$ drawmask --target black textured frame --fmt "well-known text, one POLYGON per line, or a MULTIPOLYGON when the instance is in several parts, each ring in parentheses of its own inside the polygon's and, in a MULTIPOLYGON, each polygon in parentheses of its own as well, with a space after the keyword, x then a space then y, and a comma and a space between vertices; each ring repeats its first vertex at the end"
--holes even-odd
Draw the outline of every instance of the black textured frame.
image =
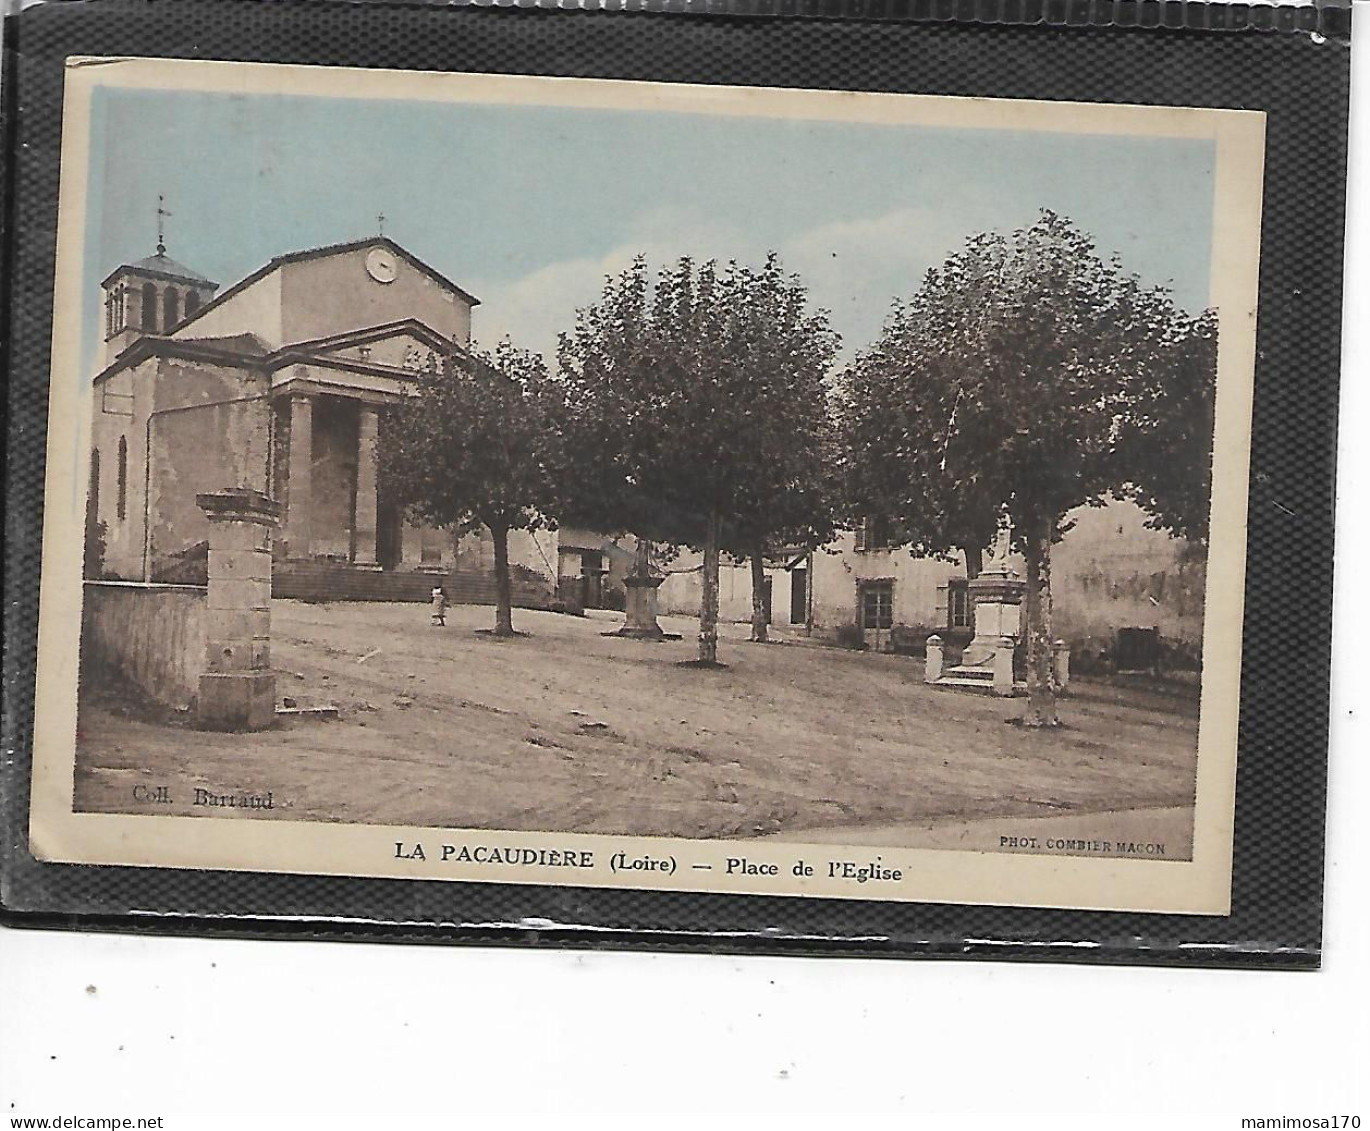
POLYGON ((640 947, 742 951, 1034 958, 1208 965, 1313 967, 1319 963, 1332 583, 1333 497, 1349 58, 1349 8, 1337 2, 1296 7, 1108 0, 609 0, 615 13, 364 3, 100 0, 40 5, 7 20, 4 99, 5 235, 0 317, 6 318, 7 421, 3 763, 0 767, 0 902, 8 924, 197 933, 640 947), (1268 121, 1232 916, 1209 917, 44 864, 27 854, 27 818, 64 58, 71 54, 165 56, 316 64, 1261 109, 1268 121))

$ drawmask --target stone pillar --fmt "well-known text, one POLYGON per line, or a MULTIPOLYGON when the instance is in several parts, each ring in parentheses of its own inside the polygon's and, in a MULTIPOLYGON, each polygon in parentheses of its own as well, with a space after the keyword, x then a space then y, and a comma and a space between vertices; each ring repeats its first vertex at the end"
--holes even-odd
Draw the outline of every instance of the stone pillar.
POLYGON ((927 638, 926 648, 925 683, 932 684, 941 679, 943 671, 944 656, 943 641, 941 637, 935 634, 927 638))
POLYGON ((1053 675, 1055 686, 1058 691, 1063 691, 1069 686, 1070 678, 1070 648, 1066 641, 1058 639, 1054 642, 1053 651, 1053 675))
POLYGON ((993 684, 994 694, 1001 696, 1012 696, 1014 692, 1014 674, 1013 670, 1014 650, 1014 638, 1007 636, 1001 637, 992 658, 993 684))
POLYGON ((291 398, 290 429, 287 468, 287 492, 288 510, 285 529, 286 554, 290 557, 307 558, 311 556, 312 472, 313 397, 299 394, 291 398))
POLYGON ((244 487, 196 496, 196 503, 210 519, 209 539, 206 668, 199 681, 197 724, 206 730, 260 730, 274 723, 276 700, 275 676, 270 667, 271 538, 280 516, 281 506, 260 492, 244 487))
POLYGON ((665 634, 657 622, 657 591, 664 582, 664 577, 633 573, 625 577, 625 624, 614 635, 638 639, 660 640, 665 638, 665 634))
POLYGON ((625 623, 619 630, 604 635, 659 641, 680 639, 678 635, 665 633, 657 623, 658 609, 658 590, 665 580, 664 575, 654 573, 651 564, 652 545, 649 539, 637 536, 636 558, 633 568, 624 579, 625 591, 625 623))
POLYGON ((353 562, 360 565, 373 566, 377 565, 377 453, 378 413, 376 407, 364 404, 359 406, 358 455, 354 509, 353 562))

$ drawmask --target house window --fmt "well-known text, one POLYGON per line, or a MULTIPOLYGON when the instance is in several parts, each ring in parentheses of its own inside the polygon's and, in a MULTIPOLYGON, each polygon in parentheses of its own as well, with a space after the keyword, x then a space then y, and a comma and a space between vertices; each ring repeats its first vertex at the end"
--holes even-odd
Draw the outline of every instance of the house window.
POLYGON ((118 446, 116 488, 117 486, 117 516, 119 520, 124 520, 126 516, 127 492, 127 442, 125 437, 121 437, 118 446))
POLYGON ((948 593, 948 627, 952 629, 969 629, 972 625, 972 613, 966 580, 953 579, 949 584, 948 593))
POLYGON ((189 290, 186 295, 185 302, 184 314, 186 318, 191 317, 198 309, 200 305, 200 298, 198 292, 194 290, 189 290))
POLYGON ((888 549, 892 544, 892 522, 883 516, 866 516, 860 521, 855 533, 855 549, 859 551, 870 551, 888 549))
POLYGON ((890 629, 893 623, 892 608, 892 597, 893 583, 889 581, 863 583, 860 590, 861 625, 862 629, 890 629))

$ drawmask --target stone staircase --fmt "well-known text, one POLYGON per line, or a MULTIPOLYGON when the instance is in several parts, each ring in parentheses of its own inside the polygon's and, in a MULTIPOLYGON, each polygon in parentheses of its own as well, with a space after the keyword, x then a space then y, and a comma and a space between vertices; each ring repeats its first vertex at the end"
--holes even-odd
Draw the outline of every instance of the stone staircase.
MULTIPOLYGON (((936 686, 963 688, 990 694, 995 693, 993 669, 977 667, 953 667, 945 670, 944 674, 934 682, 936 686)), ((1015 684, 1015 688, 1025 685, 1015 684)))
MULTIPOLYGON (((317 602, 354 601, 427 602, 434 587, 441 585, 445 588, 449 604, 495 605, 496 601, 496 583, 493 571, 458 569, 441 572, 434 571, 358 569, 346 563, 319 561, 278 561, 273 564, 271 593, 275 597, 317 602)), ((554 599, 551 584, 532 570, 515 566, 512 571, 512 601, 517 608, 551 609, 554 599)))

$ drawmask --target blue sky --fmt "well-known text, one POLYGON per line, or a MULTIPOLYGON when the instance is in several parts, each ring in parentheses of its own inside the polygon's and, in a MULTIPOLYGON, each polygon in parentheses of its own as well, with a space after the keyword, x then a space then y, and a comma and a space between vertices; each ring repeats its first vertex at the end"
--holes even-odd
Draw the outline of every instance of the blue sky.
POLYGON ((603 278, 641 252, 655 265, 682 255, 758 260, 772 247, 808 284, 815 303, 828 308, 848 355, 875 339, 894 296, 912 294, 924 272, 977 231, 1021 226, 1045 206, 1067 215, 1149 282, 1171 284, 1181 305, 1196 311, 1208 304, 1214 149, 1209 141, 740 118, 677 113, 102 89, 95 96, 87 240, 86 328, 97 326, 98 281, 117 265, 154 252, 158 193, 166 196, 168 254, 227 286, 280 253, 373 235, 384 211, 386 233, 483 300, 472 329, 486 345, 509 333, 519 344, 549 352, 576 308, 597 298, 603 278))

